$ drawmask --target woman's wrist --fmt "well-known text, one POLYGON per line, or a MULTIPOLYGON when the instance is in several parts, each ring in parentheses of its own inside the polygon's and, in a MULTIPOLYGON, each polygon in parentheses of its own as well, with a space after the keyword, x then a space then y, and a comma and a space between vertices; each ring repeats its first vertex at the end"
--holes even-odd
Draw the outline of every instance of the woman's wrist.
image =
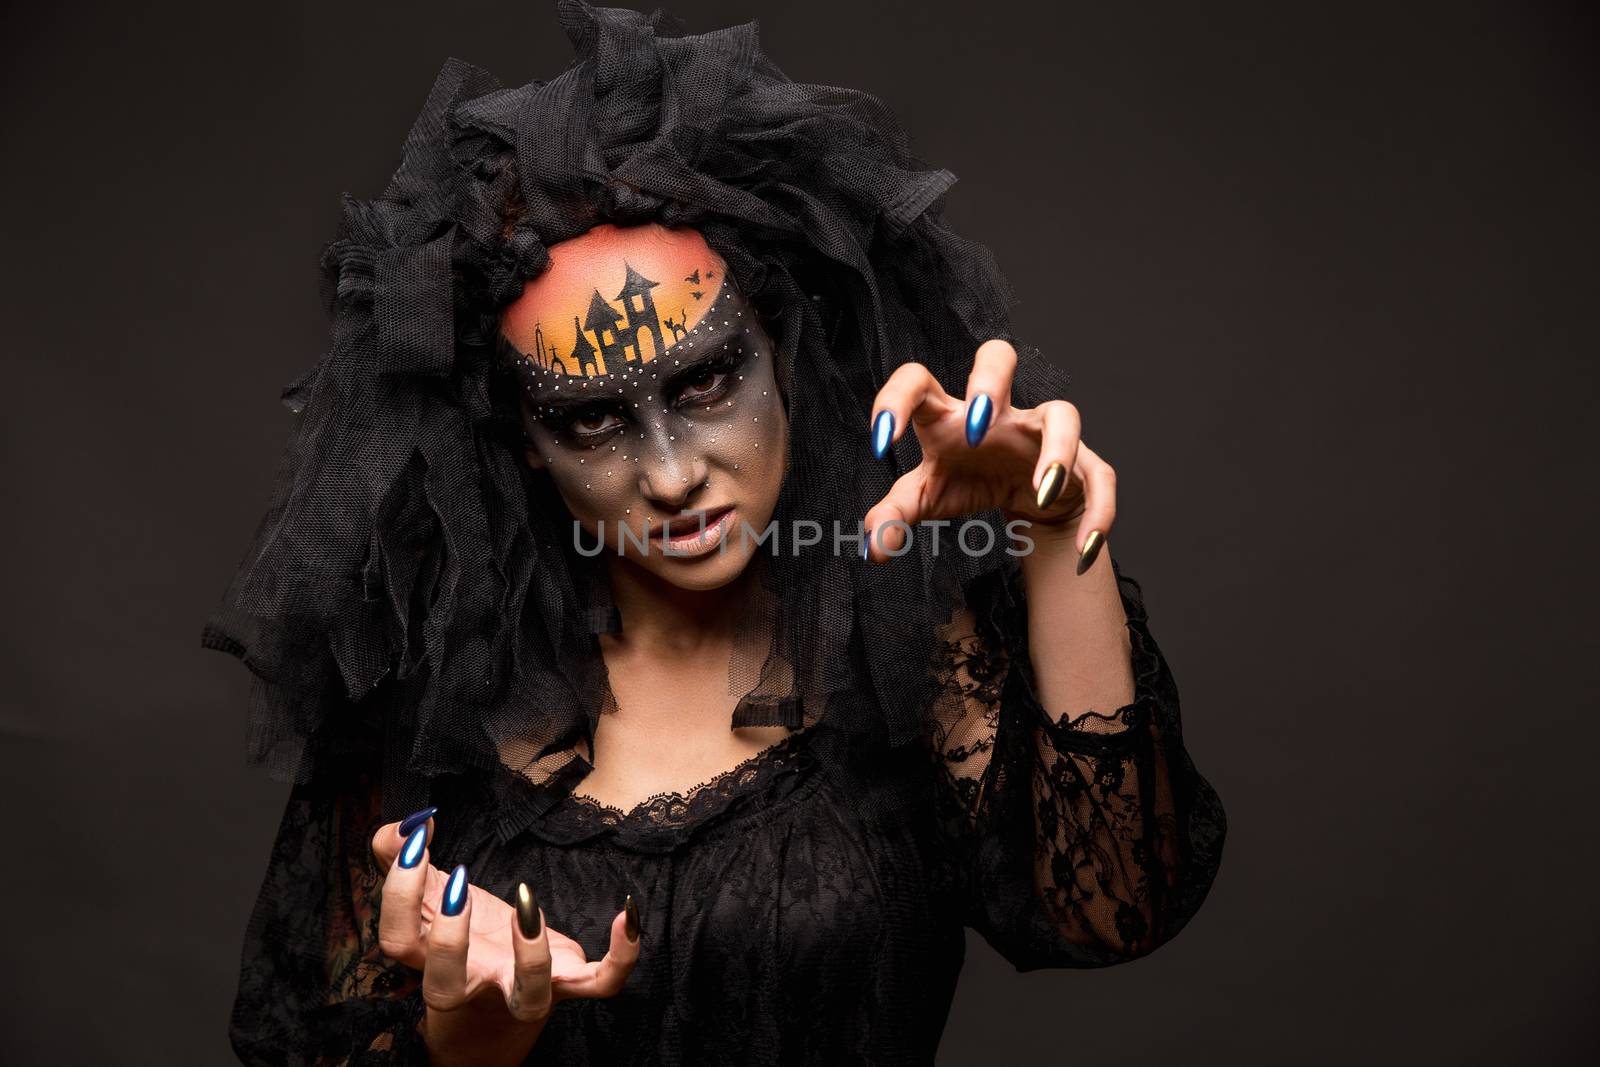
POLYGON ((524 1061, 535 1045, 544 1023, 531 1024, 514 1021, 493 998, 483 997, 486 1006, 481 1008, 474 1004, 449 1012, 427 1008, 421 1026, 424 1042, 428 1050, 430 1067, 516 1067, 524 1061), (498 1018, 489 1018, 487 1008, 501 1008, 498 1018))
POLYGON ((1002 509, 1002 515, 1007 523, 1018 522, 1024 524, 1024 530, 1037 531, 1047 536, 1058 538, 1062 536, 1071 537, 1077 533, 1079 522, 1079 518, 1044 519, 1015 512, 1008 509, 1002 509))
POLYGON ((1077 542, 1079 537, 1081 516, 1046 520, 1022 514, 1002 508, 1002 516, 1008 530, 1014 529, 1018 535, 1024 535, 1033 545, 1026 550, 1029 555, 1039 551, 1051 556, 1067 553, 1074 554, 1078 552, 1077 542))
POLYGON ((1104 540, 1092 530, 1081 531, 1079 516, 1058 523, 1033 520, 1022 530, 1034 544, 1020 557, 1021 575, 1028 603, 1029 652, 1041 705, 1053 716, 1073 720, 1090 710, 1108 712, 1132 700, 1131 645, 1119 591, 1104 540), (1086 552, 1079 552, 1080 532, 1084 536, 1086 552))

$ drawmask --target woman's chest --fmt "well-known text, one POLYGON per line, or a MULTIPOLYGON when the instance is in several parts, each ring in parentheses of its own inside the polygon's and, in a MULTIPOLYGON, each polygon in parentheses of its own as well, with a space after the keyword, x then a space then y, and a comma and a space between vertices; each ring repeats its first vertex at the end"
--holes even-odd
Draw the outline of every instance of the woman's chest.
POLYGON ((862 813, 855 797, 818 773, 782 789, 740 797, 696 824, 673 826, 671 811, 659 811, 659 826, 644 825, 648 811, 587 840, 563 844, 535 839, 498 876, 510 887, 525 879, 536 890, 550 925, 578 941, 593 959, 604 953, 612 919, 630 894, 639 911, 645 948, 640 969, 711 989, 728 982, 782 984, 808 973, 853 987, 861 969, 884 960, 923 955, 924 948, 961 924, 948 905, 950 877, 916 807, 879 804, 876 812, 862 813))
POLYGON ((671 795, 685 797, 722 777, 736 777, 791 733, 781 726, 729 730, 727 715, 717 719, 694 718, 670 724, 621 723, 616 715, 603 717, 597 727, 593 755, 580 746, 593 768, 578 785, 576 794, 621 815, 655 798, 671 795))
POLYGON ((593 805, 563 802, 532 830, 512 839, 481 866, 484 888, 509 893, 520 880, 535 888, 550 926, 575 939, 591 960, 604 955, 612 920, 631 894, 640 913, 641 953, 621 992, 603 1001, 570 1000, 560 1004, 540 1040, 540 1063, 681 1064, 769 1062, 780 1048, 800 1062, 846 1062, 865 1048, 896 1050, 888 1062, 929 1063, 952 998, 965 944, 950 866, 930 836, 929 813, 915 789, 844 779, 825 759, 819 767, 803 735, 757 764, 754 775, 722 794, 699 794, 683 807, 661 804, 616 820, 593 805))

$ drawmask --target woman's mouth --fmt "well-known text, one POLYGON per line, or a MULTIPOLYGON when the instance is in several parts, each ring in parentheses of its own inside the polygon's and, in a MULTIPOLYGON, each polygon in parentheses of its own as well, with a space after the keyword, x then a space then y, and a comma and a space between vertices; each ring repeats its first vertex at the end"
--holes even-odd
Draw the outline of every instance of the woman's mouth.
POLYGON ((732 525, 734 510, 731 505, 707 510, 677 518, 663 526, 653 539, 659 541, 665 555, 678 557, 704 555, 716 549, 732 525))

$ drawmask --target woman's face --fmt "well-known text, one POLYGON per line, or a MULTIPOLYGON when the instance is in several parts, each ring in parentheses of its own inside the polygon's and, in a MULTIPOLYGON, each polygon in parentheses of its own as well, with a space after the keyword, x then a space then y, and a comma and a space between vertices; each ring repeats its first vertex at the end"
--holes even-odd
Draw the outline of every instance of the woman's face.
POLYGON ((733 580, 747 565, 773 512, 786 468, 787 418, 775 379, 772 343, 725 272, 725 265, 697 231, 653 224, 621 228, 607 224, 551 248, 551 265, 505 310, 500 333, 517 351, 530 465, 547 470, 583 533, 579 544, 588 552, 602 539, 610 551, 682 588, 713 589, 733 580))

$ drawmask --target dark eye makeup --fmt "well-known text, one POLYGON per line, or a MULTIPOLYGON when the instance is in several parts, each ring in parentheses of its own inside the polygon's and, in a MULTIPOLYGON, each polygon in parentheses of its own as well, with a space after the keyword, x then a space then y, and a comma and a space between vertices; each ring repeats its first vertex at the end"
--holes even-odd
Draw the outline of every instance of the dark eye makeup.
POLYGON ((744 363, 743 347, 739 346, 738 350, 731 348, 676 373, 668 381, 667 394, 681 407, 708 404, 719 399, 729 391, 734 371, 744 363))
MULTIPOLYGON (((747 362, 748 352, 741 340, 730 340, 723 350, 676 371, 668 377, 663 392, 673 405, 682 410, 708 406, 723 399, 733 388, 738 370, 747 362)), ((560 407, 541 415, 541 421, 566 442, 577 447, 593 447, 607 439, 631 420, 630 407, 619 400, 597 400, 560 407)))

